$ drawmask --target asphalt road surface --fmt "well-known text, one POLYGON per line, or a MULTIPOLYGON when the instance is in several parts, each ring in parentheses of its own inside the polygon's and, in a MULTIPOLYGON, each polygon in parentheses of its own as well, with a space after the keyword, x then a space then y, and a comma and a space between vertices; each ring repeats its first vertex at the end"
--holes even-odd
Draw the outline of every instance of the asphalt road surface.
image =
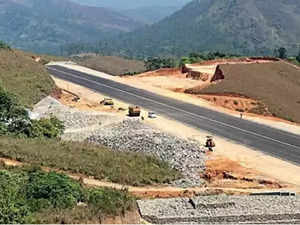
MULTIPOLYGON (((298 135, 246 120, 235 117, 192 104, 166 97, 144 90, 136 88, 116 82, 59 66, 48 66, 48 71, 55 77, 75 83, 116 99, 135 105, 138 105, 144 108, 155 112, 159 115, 162 115, 208 132, 213 134, 250 147, 276 157, 300 165, 300 134, 298 135)), ((217 148, 223 148, 217 144, 217 148)))

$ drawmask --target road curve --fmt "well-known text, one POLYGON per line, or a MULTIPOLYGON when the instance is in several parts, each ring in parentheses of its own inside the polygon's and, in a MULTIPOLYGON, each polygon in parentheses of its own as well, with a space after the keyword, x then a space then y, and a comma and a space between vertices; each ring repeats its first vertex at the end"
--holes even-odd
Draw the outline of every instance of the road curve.
POLYGON ((245 145, 281 159, 300 165, 300 135, 298 135, 246 120, 245 120, 212 110, 192 104, 166 97, 144 90, 125 85, 111 80, 98 77, 85 73, 73 70, 60 66, 47 66, 49 73, 58 78, 72 82, 119 100, 132 104, 137 105, 165 116, 178 121, 225 138, 238 143, 245 145))

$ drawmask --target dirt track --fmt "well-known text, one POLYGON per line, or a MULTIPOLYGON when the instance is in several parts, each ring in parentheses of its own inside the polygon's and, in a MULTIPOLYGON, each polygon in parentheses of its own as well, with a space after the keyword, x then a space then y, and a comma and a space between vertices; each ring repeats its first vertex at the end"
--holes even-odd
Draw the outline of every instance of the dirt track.
MULTIPOLYGON (((74 179, 79 181, 88 186, 101 187, 114 188, 112 189, 122 190, 127 189, 129 193, 130 193, 139 198, 147 199, 150 198, 163 198, 186 197, 191 197, 197 195, 206 195, 226 193, 227 194, 248 194, 263 191, 261 187, 257 188, 253 187, 249 189, 242 187, 230 188, 232 187, 210 187, 200 188, 196 187, 192 188, 183 188, 163 186, 141 187, 126 186, 118 184, 97 180, 91 177, 87 177, 81 174, 75 174, 67 173, 63 171, 56 170, 52 168, 43 167, 42 169, 45 171, 54 171, 65 174, 74 179)), ((4 163, 9 166, 22 166, 26 164, 20 162, 4 158, 0 158, 0 161, 4 163)), ((299 189, 292 188, 288 188, 284 190, 300 192, 299 189)), ((279 189, 273 189, 275 191, 279 189)))

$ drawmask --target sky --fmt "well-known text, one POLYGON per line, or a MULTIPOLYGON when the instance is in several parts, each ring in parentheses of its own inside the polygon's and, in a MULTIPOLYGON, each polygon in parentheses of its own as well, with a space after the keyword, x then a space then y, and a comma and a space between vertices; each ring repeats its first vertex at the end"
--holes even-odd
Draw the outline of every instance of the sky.
POLYGON ((191 1, 192 0, 71 0, 78 3, 86 5, 92 5, 94 6, 105 7, 119 10, 132 9, 148 6, 174 6, 181 7, 183 6, 187 3, 191 1))

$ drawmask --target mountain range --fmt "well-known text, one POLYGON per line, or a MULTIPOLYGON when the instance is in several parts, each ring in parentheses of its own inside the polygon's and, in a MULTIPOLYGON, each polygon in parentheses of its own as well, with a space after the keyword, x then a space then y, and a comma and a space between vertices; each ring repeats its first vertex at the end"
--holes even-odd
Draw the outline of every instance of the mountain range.
POLYGON ((0 0, 0 39, 18 48, 45 53, 58 54, 62 46, 74 43, 81 43, 83 47, 85 43, 91 43, 92 47, 97 46, 97 52, 113 55, 121 55, 144 58, 148 56, 169 55, 182 56, 193 52, 220 51, 233 54, 252 55, 271 55, 275 48, 283 47, 287 48, 289 54, 297 54, 300 41, 300 0, 195 0, 191 1, 187 0, 164 0, 153 3, 147 0, 104 0, 98 1, 90 0, 0 0), (93 2, 99 6, 112 7, 115 3, 114 10, 101 7, 90 6, 93 2), (181 5, 189 1, 182 9, 181 5))
POLYGON ((81 42, 91 42, 103 39, 124 32, 129 32, 143 25, 142 24, 117 12, 105 8, 80 5, 67 0, 0 0, 0 39, 7 42, 15 47, 38 52, 57 53, 60 46, 68 43, 81 42))
MULTIPOLYGON (((296 53, 298 44, 300 43, 300 0, 197 0, 193 0, 180 10, 170 16, 151 26, 147 26, 132 32, 120 36, 109 44, 110 49, 106 49, 109 54, 119 52, 122 48, 122 54, 133 56, 179 55, 184 55, 191 52, 212 51, 222 51, 236 54, 253 55, 273 54, 274 48, 283 47, 288 49, 290 53, 296 53)), ((101 51, 105 51, 104 47, 101 51)))
POLYGON ((72 0, 72 1, 83 5, 87 5, 101 7, 110 8, 116 10, 130 10, 145 7, 154 7, 152 6, 161 7, 171 7, 169 6, 175 7, 173 6, 180 8, 184 6, 186 4, 192 0, 139 0, 89 0, 72 0))

